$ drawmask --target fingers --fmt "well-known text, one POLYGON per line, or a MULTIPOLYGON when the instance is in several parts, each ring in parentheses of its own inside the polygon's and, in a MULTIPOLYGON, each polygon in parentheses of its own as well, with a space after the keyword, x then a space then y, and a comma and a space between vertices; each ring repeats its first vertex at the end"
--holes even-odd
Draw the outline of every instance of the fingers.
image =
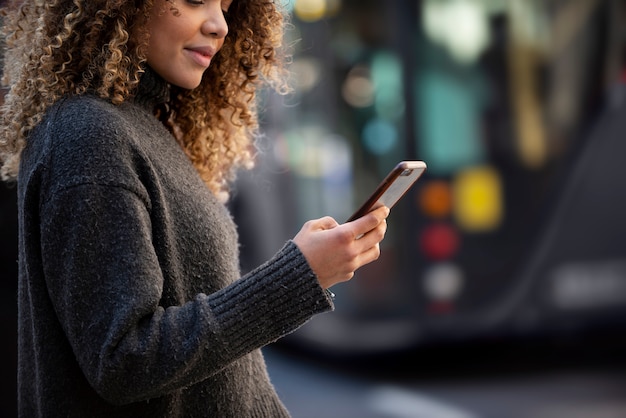
POLYGON ((384 238, 387 228, 387 224, 385 218, 375 228, 367 232, 358 238, 355 244, 359 249, 360 256, 359 257, 360 266, 367 264, 377 259, 380 255, 380 243, 384 238))
POLYGON ((325 280, 329 287, 337 283, 344 282, 350 280, 354 277, 356 270, 376 260, 380 257, 380 246, 377 241, 373 246, 368 247, 363 250, 357 252, 350 257, 347 257, 342 265, 338 266, 341 270, 337 270, 335 275, 332 279, 332 284, 325 280))
POLYGON ((361 253, 359 263, 361 267, 372 262, 376 260, 380 257, 381 252, 379 243, 376 243, 375 245, 369 248, 365 252, 361 253))
POLYGON ((323 288, 327 288, 337 283, 346 281, 351 279, 357 269, 377 259, 380 255, 380 242, 384 237, 387 227, 386 218, 390 212, 387 208, 381 207, 354 221, 339 226, 333 218, 325 217, 307 222, 293 240, 300 249, 318 278, 323 288))
POLYGON ((378 259, 380 255, 380 243, 384 238, 387 228, 386 216, 390 213, 387 208, 382 208, 363 217, 356 221, 343 225, 337 229, 337 233, 343 232, 343 239, 346 252, 346 256, 343 266, 345 275, 343 281, 351 279, 356 271, 361 267, 378 259))
MULTIPOLYGON (((387 225, 385 220, 389 214, 389 209, 386 207, 380 207, 359 218, 344 225, 349 225, 352 229, 354 239, 360 239, 366 235, 369 235, 373 231, 375 231, 378 226, 382 224, 387 225)), ((379 236, 379 240, 383 238, 379 236)))

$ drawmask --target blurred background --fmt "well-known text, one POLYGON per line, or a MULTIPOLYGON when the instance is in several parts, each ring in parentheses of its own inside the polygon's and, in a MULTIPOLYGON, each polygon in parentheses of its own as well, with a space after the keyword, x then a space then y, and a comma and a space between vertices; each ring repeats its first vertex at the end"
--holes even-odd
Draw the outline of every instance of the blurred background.
POLYGON ((427 0, 419 1, 293 0, 293 29, 287 42, 294 47, 293 75, 296 92, 287 98, 268 96, 263 106, 266 136, 260 166, 251 176, 242 178, 234 209, 240 219, 245 267, 249 268, 266 259, 308 219, 328 214, 343 222, 397 162, 404 159, 422 159, 429 165, 425 175, 393 210, 380 260, 358 271, 354 281, 335 287, 337 313, 316 319, 295 334, 291 342, 324 352, 355 354, 402 349, 436 341, 455 343, 478 338, 553 335, 610 327, 623 328, 626 321, 626 183, 621 161, 626 155, 624 142, 626 6, 621 0, 427 0))
MULTIPOLYGON (((265 349, 271 376, 294 417, 626 417, 625 340, 626 322, 626 183, 622 161, 626 154, 626 3, 616 0, 288 0, 292 17, 286 42, 293 49, 292 79, 295 90, 290 96, 263 95, 261 104, 263 132, 257 169, 241 176, 231 206, 241 232, 243 270, 251 269, 273 255, 309 219, 330 215, 343 222, 400 159, 425 160, 429 170, 393 210, 380 260, 359 270, 351 282, 334 287, 336 311, 316 317, 289 337, 265 349)), ((16 249, 15 190, 2 184, 0 200, 2 331, 8 341, 3 346, 2 406, 11 417, 15 389, 16 249)))

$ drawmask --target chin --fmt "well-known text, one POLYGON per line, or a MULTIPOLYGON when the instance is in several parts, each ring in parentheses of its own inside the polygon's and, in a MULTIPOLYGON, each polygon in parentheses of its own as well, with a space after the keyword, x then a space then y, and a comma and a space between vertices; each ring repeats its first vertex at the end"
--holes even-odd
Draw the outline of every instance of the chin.
POLYGON ((192 90, 196 88, 201 84, 201 80, 200 80, 196 82, 175 83, 170 83, 172 84, 183 89, 188 90, 192 90))
POLYGON ((202 78, 202 74, 197 76, 179 77, 181 76, 167 77, 163 77, 166 81, 172 85, 188 90, 192 90, 196 88, 201 84, 202 78))

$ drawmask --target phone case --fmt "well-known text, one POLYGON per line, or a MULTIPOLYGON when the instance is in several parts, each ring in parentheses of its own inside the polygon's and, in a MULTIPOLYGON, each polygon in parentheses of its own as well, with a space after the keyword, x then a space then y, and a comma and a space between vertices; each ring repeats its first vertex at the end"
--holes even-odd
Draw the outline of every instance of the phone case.
POLYGON ((355 220, 376 208, 382 206, 386 206, 391 209, 419 178, 427 168, 426 164, 422 161, 401 161, 395 166, 370 196, 363 204, 347 221, 348 222, 355 220))

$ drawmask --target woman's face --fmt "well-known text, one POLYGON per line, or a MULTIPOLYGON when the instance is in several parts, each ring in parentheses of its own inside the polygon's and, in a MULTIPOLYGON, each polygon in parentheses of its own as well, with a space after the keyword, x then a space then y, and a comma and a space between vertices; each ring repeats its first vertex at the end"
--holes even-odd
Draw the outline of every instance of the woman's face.
POLYGON ((228 32, 228 27, 224 16, 233 0, 176 0, 175 5, 176 13, 171 10, 171 2, 164 0, 155 0, 148 28, 150 37, 147 53, 147 64, 169 83, 187 89, 193 89, 200 84, 204 72, 209 66, 212 59, 220 49, 228 32))

